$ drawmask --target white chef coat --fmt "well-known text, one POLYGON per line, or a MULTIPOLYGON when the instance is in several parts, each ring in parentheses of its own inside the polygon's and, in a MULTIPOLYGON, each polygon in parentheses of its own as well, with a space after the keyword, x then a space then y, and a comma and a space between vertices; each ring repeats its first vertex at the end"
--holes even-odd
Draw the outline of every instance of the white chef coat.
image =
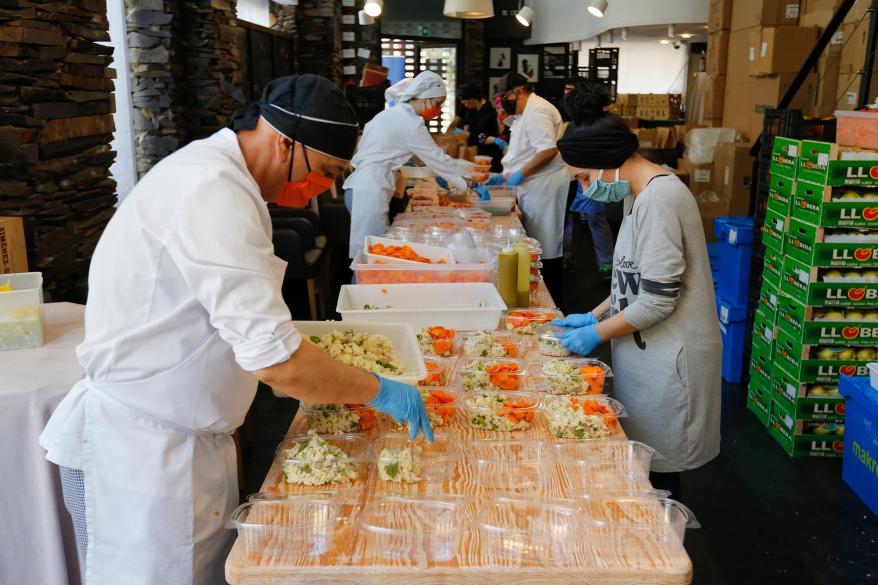
POLYGON ((196 141, 162 160, 139 182, 106 227, 91 261, 84 341, 76 350, 87 377, 76 385, 57 408, 39 440, 51 462, 84 470, 89 544, 86 562, 87 584, 209 584, 220 580, 229 534, 225 527, 237 499, 235 452, 230 433, 241 424, 256 392, 257 380, 249 372, 288 360, 302 342, 280 293, 286 264, 273 254, 271 220, 256 182, 247 168, 234 131, 224 128, 205 140, 196 141))
MULTIPOLYGON (((559 156, 554 159, 537 172, 527 178, 518 188, 518 201, 522 211, 525 229, 542 244, 543 258, 548 260, 561 257, 563 252, 563 231, 568 189, 571 178, 559 156)), ((522 113, 511 129, 508 149, 502 160, 503 171, 506 176, 521 170, 539 153, 556 147, 563 132, 563 123, 560 113, 551 103, 532 92, 522 113)))
POLYGON ((349 254, 352 259, 363 248, 365 235, 383 235, 388 223, 389 202, 395 187, 394 173, 414 155, 439 176, 447 180, 450 185, 462 190, 468 187, 455 160, 444 153, 431 136, 423 120, 408 103, 402 103, 381 112, 366 124, 356 153, 351 162, 355 170, 344 183, 344 189, 352 189, 352 212, 349 254))

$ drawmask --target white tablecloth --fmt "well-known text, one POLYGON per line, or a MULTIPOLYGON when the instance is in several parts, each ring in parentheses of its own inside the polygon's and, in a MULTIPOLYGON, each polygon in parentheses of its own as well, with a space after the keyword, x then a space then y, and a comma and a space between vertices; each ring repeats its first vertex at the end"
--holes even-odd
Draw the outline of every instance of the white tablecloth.
POLYGON ((0 583, 22 585, 72 585, 81 583, 80 567, 73 529, 62 500, 58 468, 45 459, 45 453, 38 443, 38 437, 55 407, 83 373, 76 359, 74 349, 84 338, 84 306, 70 303, 53 303, 45 305, 46 327, 46 344, 41 348, 0 352, 0 525, 2 529, 0 552, 0 583))

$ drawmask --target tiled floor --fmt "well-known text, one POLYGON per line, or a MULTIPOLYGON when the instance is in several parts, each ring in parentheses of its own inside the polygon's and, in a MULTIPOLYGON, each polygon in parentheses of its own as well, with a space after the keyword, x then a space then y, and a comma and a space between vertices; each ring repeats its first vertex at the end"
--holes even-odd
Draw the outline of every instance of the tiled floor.
MULTIPOLYGON (((722 451, 719 457, 702 468, 683 475, 683 500, 695 513, 703 527, 688 533, 685 544, 694 563, 695 585, 857 585, 878 584, 878 520, 841 480, 841 460, 795 460, 788 457, 776 444, 745 406, 745 390, 737 385, 726 385, 723 390, 722 451)), ((293 419, 293 401, 274 398, 269 391, 260 391, 251 413, 250 448, 246 454, 246 494, 258 490, 277 444, 293 419)), ((609 284, 598 277, 587 227, 575 239, 575 268, 566 272, 564 297, 559 304, 568 312, 588 310, 608 295, 609 284)))

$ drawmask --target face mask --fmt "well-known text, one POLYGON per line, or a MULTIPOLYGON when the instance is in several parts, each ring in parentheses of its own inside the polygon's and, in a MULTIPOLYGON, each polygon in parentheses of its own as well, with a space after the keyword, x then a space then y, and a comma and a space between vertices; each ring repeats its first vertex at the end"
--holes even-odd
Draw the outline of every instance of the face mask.
MULTIPOLYGON (((292 153, 288 179, 285 183, 281 194, 275 202, 280 206, 301 208, 306 206, 310 200, 327 190, 332 186, 333 182, 332 178, 320 175, 312 171, 310 165, 306 149, 303 147, 308 174, 304 180, 295 182, 292 181, 292 176, 293 158, 292 153)), ((294 154, 295 142, 292 147, 292 152, 294 154)))
POLYGON ((503 110, 507 115, 511 116, 516 114, 517 97, 514 99, 509 99, 504 96, 501 100, 501 106, 503 110))
POLYGON ((421 114, 422 118, 426 120, 431 120, 435 118, 440 115, 441 111, 441 105, 437 105, 430 108, 423 110, 421 114))
POLYGON ((584 192, 584 196, 593 200, 606 203, 613 203, 621 201, 631 194, 631 190, 629 181, 619 180, 619 169, 616 169, 615 178, 614 182, 606 182, 601 179, 604 170, 600 171, 598 178, 594 180, 584 192))

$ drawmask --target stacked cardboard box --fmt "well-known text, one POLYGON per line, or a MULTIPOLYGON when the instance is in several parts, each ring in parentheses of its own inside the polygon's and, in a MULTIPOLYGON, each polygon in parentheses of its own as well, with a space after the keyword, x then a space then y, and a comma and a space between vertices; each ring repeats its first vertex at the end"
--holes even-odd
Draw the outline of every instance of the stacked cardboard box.
POLYGON ((619 93, 614 104, 607 108, 610 111, 620 116, 627 117, 636 117, 637 113, 638 98, 638 94, 623 94, 619 93))
POLYGON ((770 192, 763 233, 766 251, 759 305, 754 321, 748 404, 779 444, 792 456, 838 456, 842 455, 844 402, 837 391, 839 374, 865 375, 867 362, 876 360, 878 341, 878 230, 878 161, 841 161, 837 144, 779 138, 775 138, 771 166, 770 192))
POLYGON ((28 271, 27 255, 22 217, 0 217, 0 274, 19 273, 28 271))
POLYGON ((818 37, 818 27, 779 26, 777 27, 754 27, 750 32, 748 51, 749 75, 756 77, 760 77, 776 75, 784 73, 795 73, 799 71, 816 42, 818 37))
POLYGON ((705 84, 704 103, 702 118, 703 123, 708 126, 717 127, 722 125, 724 95, 729 54, 729 43, 732 9, 732 0, 711 0, 709 7, 708 26, 708 36, 706 60, 706 71, 708 76, 705 84))
POLYGON ((663 120, 678 119, 680 115, 681 105, 681 94, 637 94, 636 103, 636 116, 641 119, 648 120, 663 120))
MULTIPOLYGON (((861 75, 867 50, 867 43, 869 24, 868 8, 872 0, 858 0, 846 18, 842 28, 842 34, 844 42, 839 51, 839 73, 837 85, 837 109, 844 110, 852 110, 856 108, 859 96, 861 75)), ((876 58, 873 68, 872 82, 866 101, 871 104, 878 94, 878 62, 876 58)))

